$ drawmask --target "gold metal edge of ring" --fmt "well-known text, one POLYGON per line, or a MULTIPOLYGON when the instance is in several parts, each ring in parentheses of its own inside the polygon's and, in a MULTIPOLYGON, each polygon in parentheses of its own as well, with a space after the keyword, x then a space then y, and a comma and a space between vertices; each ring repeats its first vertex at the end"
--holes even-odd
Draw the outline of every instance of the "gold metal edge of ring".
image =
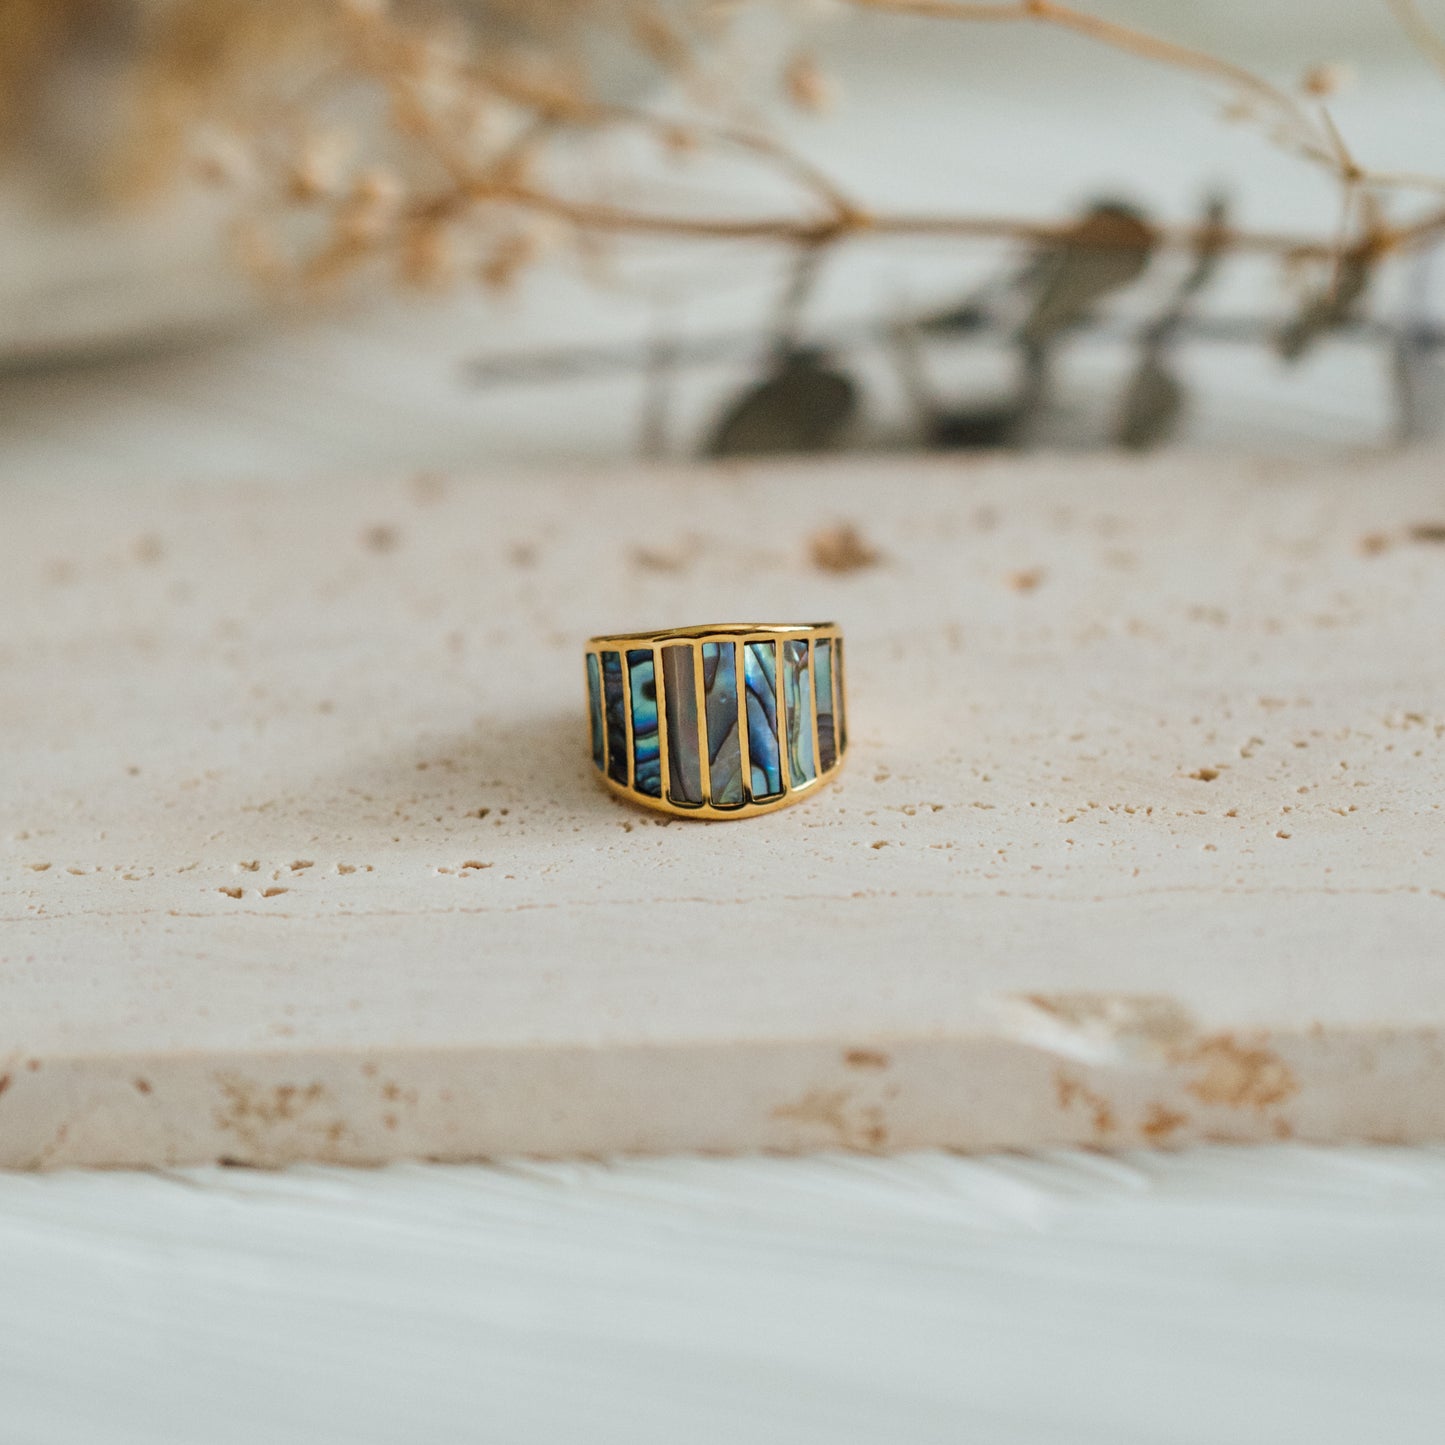
POLYGON ((704 821, 723 821, 740 819, 778 811, 810 797, 835 777, 842 767, 842 757, 832 768, 795 788, 761 802, 749 802, 730 807, 717 807, 711 804, 674 804, 666 796, 658 797, 641 793, 602 774, 602 780, 609 791, 629 802, 673 816, 704 821))
MULTIPOLYGON (((792 783, 786 743, 785 704, 780 686, 778 692, 780 770, 786 781, 782 794, 762 800, 720 807, 711 803, 674 803, 668 795, 665 688, 657 685, 661 796, 640 793, 631 782, 634 770, 631 694, 625 694, 628 783, 617 782, 607 771, 605 762, 598 775, 611 794, 665 815, 702 821, 728 821, 774 812, 811 797, 838 774, 847 756, 840 737, 835 737, 835 761, 831 767, 796 785, 792 783)), ((630 690, 630 673, 624 661, 628 650, 655 650, 657 683, 661 684, 660 650, 665 646, 686 643, 772 641, 807 639, 811 642, 842 639, 842 631, 834 621, 796 624, 735 623, 707 624, 645 632, 601 634, 589 638, 583 657, 596 654, 600 678, 603 651, 620 653, 624 660, 623 687, 630 690)), ((834 723, 842 713, 844 686, 842 670, 835 656, 831 676, 834 723)), ((705 777, 707 766, 707 736, 705 715, 700 709, 699 724, 705 777)), ((815 694, 812 709, 814 761, 819 757, 818 718, 815 694)), ((739 679, 741 743, 746 735, 745 689, 739 679)))
POLYGON ((676 643, 691 642, 785 639, 821 633, 841 636, 841 630, 834 621, 796 624, 735 623, 702 625, 635 633, 606 634, 590 637, 586 651, 617 651, 629 644, 639 649, 676 643))

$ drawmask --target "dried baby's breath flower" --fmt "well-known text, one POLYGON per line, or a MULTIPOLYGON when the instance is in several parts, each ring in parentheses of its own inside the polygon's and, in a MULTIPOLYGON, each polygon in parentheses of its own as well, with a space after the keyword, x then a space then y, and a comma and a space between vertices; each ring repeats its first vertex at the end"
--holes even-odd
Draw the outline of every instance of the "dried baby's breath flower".
POLYGON ((230 244, 237 263, 244 272, 259 282, 269 285, 277 283, 288 270, 273 230, 254 218, 242 217, 233 222, 230 231, 230 244))
POLYGON ((688 67, 691 57, 690 50, 679 29, 657 6, 650 4, 637 4, 631 9, 630 20, 632 33, 639 46, 659 64, 667 68, 682 71, 688 67))
POLYGON ((1354 87, 1356 77, 1352 67, 1341 63, 1320 63, 1306 70, 1300 81, 1301 92, 1314 99, 1327 99, 1354 87))
POLYGON ((484 287, 495 292, 505 292, 513 287, 521 274, 535 259, 540 249, 540 238, 535 232, 515 231, 501 238, 486 253, 477 271, 484 287))
POLYGON ((254 181, 257 177, 256 157, 250 143, 235 131, 212 125, 199 126, 191 142, 191 168, 194 175, 205 184, 238 188, 254 181))
POLYGON ((747 7, 747 0, 704 0, 696 12, 696 21, 702 31, 709 36, 716 37, 725 33, 747 7))
POLYGON ((819 115, 829 109, 836 103, 836 85, 832 78, 823 72, 813 57, 802 52, 791 58, 785 68, 783 78, 784 89, 791 102, 799 109, 819 115))
POLYGON ((388 231, 394 222, 404 195, 404 189, 398 177, 383 168, 373 167, 356 177, 344 202, 336 213, 335 226, 337 234, 362 244, 374 242, 388 231))
POLYGON ((319 291, 326 291, 339 285, 363 265, 368 258, 370 248, 365 240, 337 229, 327 244, 309 255, 301 269, 301 279, 309 286, 319 291))
POLYGON ((311 133, 304 138, 299 147, 288 177, 287 191, 290 199, 301 204, 308 204, 335 194, 341 185, 345 170, 355 150, 355 137, 339 128, 311 133))
POLYGON ((428 218, 413 222, 404 231, 399 258, 400 276, 406 284, 421 289, 435 290, 444 288, 455 280, 458 262, 455 241, 446 224, 442 220, 428 218))
POLYGON ((658 138, 666 150, 675 155, 689 155, 697 153, 701 148, 701 140, 695 128, 677 124, 667 124, 659 129, 658 138))
POLYGON ((459 146, 469 152, 483 153, 502 144, 516 132, 516 124, 507 107, 499 102, 488 92, 475 87, 463 90, 452 103, 447 120, 456 135, 459 146))
POLYGON ((409 78, 393 83, 388 90, 390 126, 400 135, 410 139, 425 139, 432 130, 433 119, 416 85, 409 78))
POLYGON ((10 144, 22 135, 28 122, 32 121, 57 58, 85 21, 79 0, 4 0, 0 7, 0 116, 0 143, 10 144))

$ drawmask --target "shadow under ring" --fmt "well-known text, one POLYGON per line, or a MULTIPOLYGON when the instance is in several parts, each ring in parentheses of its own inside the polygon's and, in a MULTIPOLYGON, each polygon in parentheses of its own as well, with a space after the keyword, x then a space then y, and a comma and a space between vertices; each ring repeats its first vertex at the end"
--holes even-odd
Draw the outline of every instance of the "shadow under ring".
POLYGON ((736 623, 592 637, 587 647, 586 664, 593 762, 609 788, 635 802, 677 816, 717 820, 745 817, 783 807, 813 793, 836 773, 847 747, 842 636, 834 623, 790 625, 736 623))

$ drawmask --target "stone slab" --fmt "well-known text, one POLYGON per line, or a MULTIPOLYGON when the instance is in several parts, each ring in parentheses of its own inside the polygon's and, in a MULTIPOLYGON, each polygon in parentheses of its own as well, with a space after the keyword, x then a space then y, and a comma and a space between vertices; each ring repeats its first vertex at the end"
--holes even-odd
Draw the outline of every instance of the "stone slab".
POLYGON ((11 1166, 644 1152, 1177 1143, 1200 1138, 1429 1139, 1445 1133, 1445 457, 1426 455, 1337 466, 1196 459, 869 460, 688 470, 118 489, 14 486, 0 540, 0 1163, 11 1166), (848 633, 851 753, 837 784, 796 810, 727 825, 668 820, 607 796, 591 767, 581 645, 590 633, 738 618, 839 620, 848 633))

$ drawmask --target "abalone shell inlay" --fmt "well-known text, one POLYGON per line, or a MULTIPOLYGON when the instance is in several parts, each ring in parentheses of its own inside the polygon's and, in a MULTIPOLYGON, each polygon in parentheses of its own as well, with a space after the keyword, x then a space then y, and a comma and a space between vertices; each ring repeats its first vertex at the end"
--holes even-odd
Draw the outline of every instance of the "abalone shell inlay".
POLYGON ((660 740, 654 655, 651 649, 629 651, 627 655, 633 731, 634 787, 638 792, 661 798, 660 740))
POLYGON ((589 652, 586 659, 590 710, 592 753, 595 766, 600 770, 605 767, 605 732, 602 707, 602 694, 598 656, 589 652))
POLYGON ((744 802, 739 732, 739 716, 734 643, 703 643, 702 653, 706 725, 710 765, 711 803, 718 807, 737 806, 744 802))
POLYGON ((818 763, 824 772, 836 765, 837 757, 832 680, 832 640, 825 638, 814 643, 814 687, 817 713, 818 763))
POLYGON ((776 647, 770 642, 745 644, 745 677, 751 795, 756 800, 777 796, 783 792, 778 732, 776 681, 776 647))
POLYGON ((787 742, 790 783, 794 787, 812 780, 817 776, 813 736, 813 702, 808 641, 787 639, 782 645, 784 715, 787 742))
POLYGON ((691 645, 664 647, 661 654, 664 689, 668 753, 668 796, 674 802, 698 805, 703 801, 694 651, 691 645))
POLYGON ((845 681, 843 639, 841 636, 834 639, 834 664, 837 675, 836 700, 836 733, 838 750, 840 754, 847 748, 847 728, 845 710, 845 681))
POLYGON ((614 781, 625 785, 628 780, 625 697, 622 674, 621 657, 618 652, 603 652, 602 662, 607 740, 608 776, 614 781))

